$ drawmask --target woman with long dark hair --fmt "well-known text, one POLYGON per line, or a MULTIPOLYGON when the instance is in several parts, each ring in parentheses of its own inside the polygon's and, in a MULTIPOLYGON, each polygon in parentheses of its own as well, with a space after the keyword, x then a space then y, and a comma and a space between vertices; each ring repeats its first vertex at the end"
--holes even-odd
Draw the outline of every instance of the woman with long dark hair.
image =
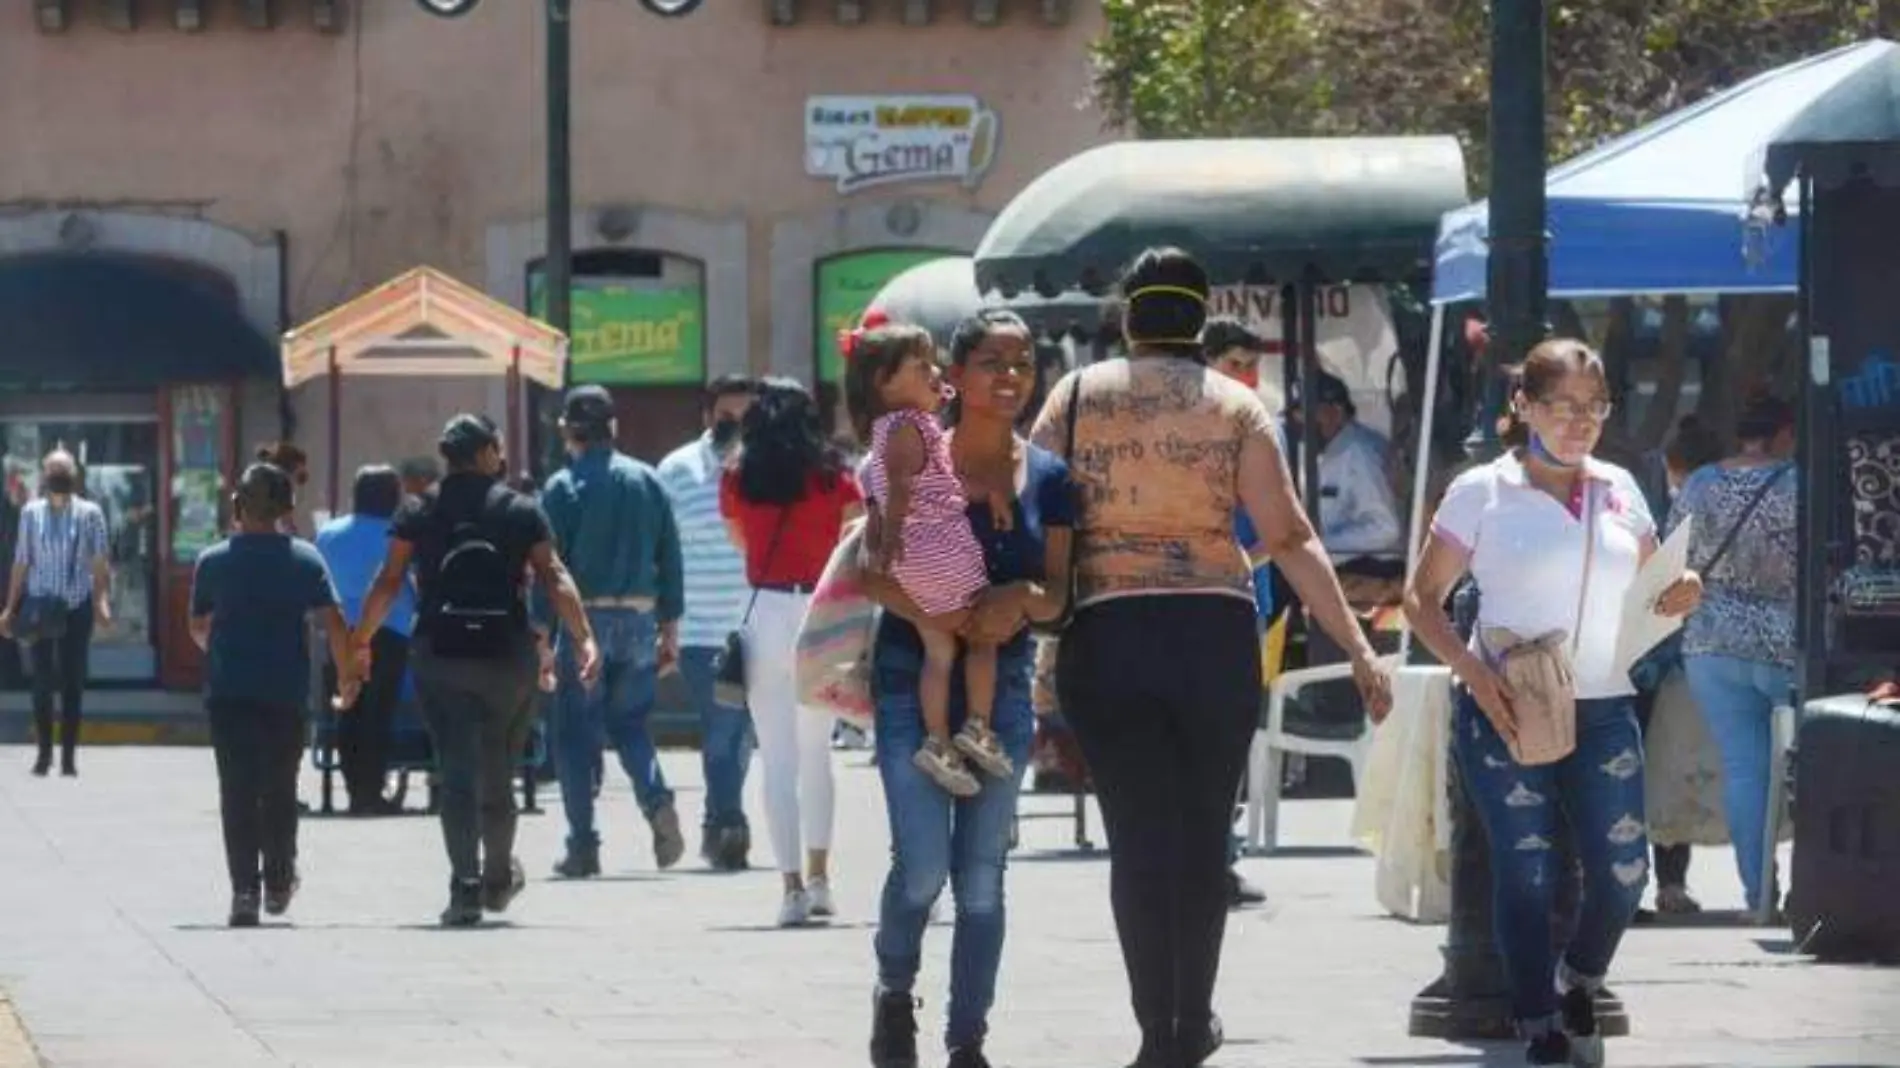
POLYGON ((1795 645, 1795 598, 1799 481, 1792 458, 1795 420, 1792 405, 1765 395, 1751 401, 1739 416, 1733 455, 1690 473, 1669 515, 1670 528, 1692 518, 1690 561, 1704 573, 1707 588, 1701 605, 1685 625, 1682 650, 1686 679, 1722 757, 1725 816, 1750 911, 1779 906, 1779 887, 1764 877, 1774 709, 1790 699, 1795 645))
MULTIPOLYGON (((1027 326, 1013 313, 989 310, 962 322, 951 339, 949 378, 960 398, 950 446, 969 520, 982 548, 989 585, 972 610, 963 635, 996 647, 996 681, 990 728, 1015 768, 1009 776, 983 778, 976 794, 958 799, 938 788, 910 759, 924 738, 920 693, 927 614, 887 575, 866 571, 866 589, 885 609, 874 639, 875 746, 891 833, 891 866, 885 880, 875 942, 878 975, 870 1056, 875 1068, 903 1068, 917 1065, 914 987, 932 907, 948 884, 956 904, 950 966, 952 981, 944 1034, 951 1068, 989 1068, 983 1049, 1005 936, 1004 874, 1023 772, 1035 729, 1030 695, 1034 656, 1027 625, 1055 617, 1065 601, 1075 494, 1066 463, 1017 436, 1013 422, 1034 393, 1037 367, 1027 326)), ((971 711, 965 687, 952 685, 950 715, 955 726, 971 711)))
POLYGON ((858 482, 826 439, 813 396, 794 379, 767 378, 743 420, 737 461, 721 480, 720 501, 730 535, 746 561, 747 578, 754 591, 742 626, 747 696, 762 761, 767 826, 785 889, 777 922, 792 927, 834 914, 828 865, 834 810, 830 741, 833 723, 827 711, 798 705, 794 669, 797 632, 810 597, 847 522, 862 512, 858 482))
MULTIPOLYGON (((1602 1065, 1603 1051, 1594 1002, 1649 880, 1643 752, 1628 670, 1617 658, 1623 600, 1658 541, 1649 509, 1630 471, 1592 456, 1613 407, 1601 357, 1579 340, 1552 339, 1533 348, 1520 368, 1502 457, 1458 475, 1437 508, 1403 606, 1416 636, 1461 682, 1452 724, 1454 754, 1489 841, 1496 938, 1508 983, 1512 1012, 1532 1065, 1602 1065), (1553 946, 1552 919, 1559 883, 1567 877, 1557 845, 1559 820, 1567 822, 1584 877, 1582 898, 1566 944, 1553 946), (1468 574, 1476 581, 1477 620, 1468 646, 1444 610, 1447 595, 1468 574)), ((1692 571, 1666 589, 1655 610, 1668 616, 1691 612, 1700 596, 1700 582, 1692 571)))
POLYGON ((1376 723, 1390 707, 1389 685, 1334 576, 1330 562, 1297 496, 1270 416, 1256 392, 1206 366, 1200 341, 1210 286, 1202 265, 1178 249, 1151 249, 1136 259, 1120 283, 1128 355, 1076 371, 1055 387, 1034 434, 1037 444, 1066 456, 1085 488, 1077 523, 1075 615, 1061 639, 1056 668, 1059 705, 1074 727, 1093 778, 1109 836, 1112 904, 1142 1039, 1136 1065, 1146 1068, 1198 1067, 1224 1042, 1212 1002, 1230 897, 1227 875, 1232 810, 1261 703, 1262 682, 1252 565, 1233 534, 1236 508, 1245 508, 1269 553, 1327 634, 1350 655, 1355 680, 1376 723))

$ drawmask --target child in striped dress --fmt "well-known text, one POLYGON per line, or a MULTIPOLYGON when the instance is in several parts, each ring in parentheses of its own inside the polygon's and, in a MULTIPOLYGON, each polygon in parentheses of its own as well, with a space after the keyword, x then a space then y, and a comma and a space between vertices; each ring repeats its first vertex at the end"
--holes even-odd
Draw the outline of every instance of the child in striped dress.
MULTIPOLYGON (((968 519, 965 493, 937 414, 951 392, 942 380, 930 334, 911 326, 889 325, 851 334, 847 342, 847 401, 859 435, 870 443, 863 484, 873 505, 867 535, 874 566, 894 579, 925 618, 919 628, 925 655, 919 697, 928 738, 913 760, 919 768, 954 796, 971 797, 981 788, 969 765, 990 776, 1009 777, 1015 770, 990 726, 997 684, 997 648, 992 645, 968 645, 964 658, 967 717, 954 736, 949 728, 951 676, 960 646, 958 633, 988 581, 983 552, 968 519)), ((1009 501, 993 503, 993 515, 1010 516, 1009 501)))

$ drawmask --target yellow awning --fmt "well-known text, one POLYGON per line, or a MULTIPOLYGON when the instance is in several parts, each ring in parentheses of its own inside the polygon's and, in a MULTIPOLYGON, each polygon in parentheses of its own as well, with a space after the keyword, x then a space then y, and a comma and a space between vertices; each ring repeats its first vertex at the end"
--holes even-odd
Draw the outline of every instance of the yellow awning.
POLYGON ((559 331, 431 267, 417 267, 284 334, 281 349, 284 383, 289 390, 336 369, 337 374, 411 376, 500 375, 517 365, 522 376, 552 389, 561 389, 569 340, 559 331))

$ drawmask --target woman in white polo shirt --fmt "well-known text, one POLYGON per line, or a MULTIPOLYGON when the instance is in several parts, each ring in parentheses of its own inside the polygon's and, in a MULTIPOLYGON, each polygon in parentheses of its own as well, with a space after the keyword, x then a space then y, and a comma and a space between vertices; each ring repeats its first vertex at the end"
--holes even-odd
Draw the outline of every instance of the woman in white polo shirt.
MULTIPOLYGON (((1458 476, 1441 501, 1406 596, 1405 611, 1417 637, 1453 670, 1463 685, 1454 716, 1454 752, 1490 842, 1497 941, 1509 980, 1513 1010, 1532 1065, 1601 1065, 1603 1055, 1592 1004, 1648 881, 1642 749, 1628 677, 1614 666, 1621 605, 1640 566, 1656 546, 1655 524, 1630 472, 1591 457, 1612 406, 1600 356, 1580 341, 1556 338, 1534 347, 1520 369, 1506 454, 1458 476), (1574 751, 1556 762, 1524 766, 1511 755, 1517 729, 1512 692, 1492 666, 1481 637, 1500 629, 1528 639, 1562 632, 1577 695, 1574 751), (1585 872, 1584 896, 1568 946, 1552 948, 1551 918, 1562 873, 1555 844, 1561 812, 1585 872), (1479 591, 1478 625, 1468 648, 1443 608, 1450 589, 1469 572, 1479 591)), ((1669 587, 1656 610, 1684 615, 1700 601, 1700 580, 1691 572, 1669 587)))

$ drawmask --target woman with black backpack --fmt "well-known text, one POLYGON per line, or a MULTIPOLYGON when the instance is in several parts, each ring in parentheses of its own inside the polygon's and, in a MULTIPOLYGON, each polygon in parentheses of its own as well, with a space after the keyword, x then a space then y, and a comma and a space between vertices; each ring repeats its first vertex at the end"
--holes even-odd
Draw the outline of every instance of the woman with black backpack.
POLYGON ((441 919, 448 926, 473 926, 488 912, 503 912, 526 884, 523 869, 513 856, 516 816, 511 783, 538 705, 538 686, 546 636, 531 625, 525 594, 525 574, 531 570, 575 640, 582 681, 591 685, 599 670, 598 649, 573 580, 555 552, 548 522, 538 505, 506 485, 502 436, 488 417, 463 414, 449 421, 438 444, 448 472, 436 485, 406 503, 393 524, 387 555, 365 604, 353 641, 359 660, 367 659, 370 642, 402 587, 405 574, 413 564, 420 605, 411 662, 440 777, 442 825, 451 867, 450 902, 441 919))

